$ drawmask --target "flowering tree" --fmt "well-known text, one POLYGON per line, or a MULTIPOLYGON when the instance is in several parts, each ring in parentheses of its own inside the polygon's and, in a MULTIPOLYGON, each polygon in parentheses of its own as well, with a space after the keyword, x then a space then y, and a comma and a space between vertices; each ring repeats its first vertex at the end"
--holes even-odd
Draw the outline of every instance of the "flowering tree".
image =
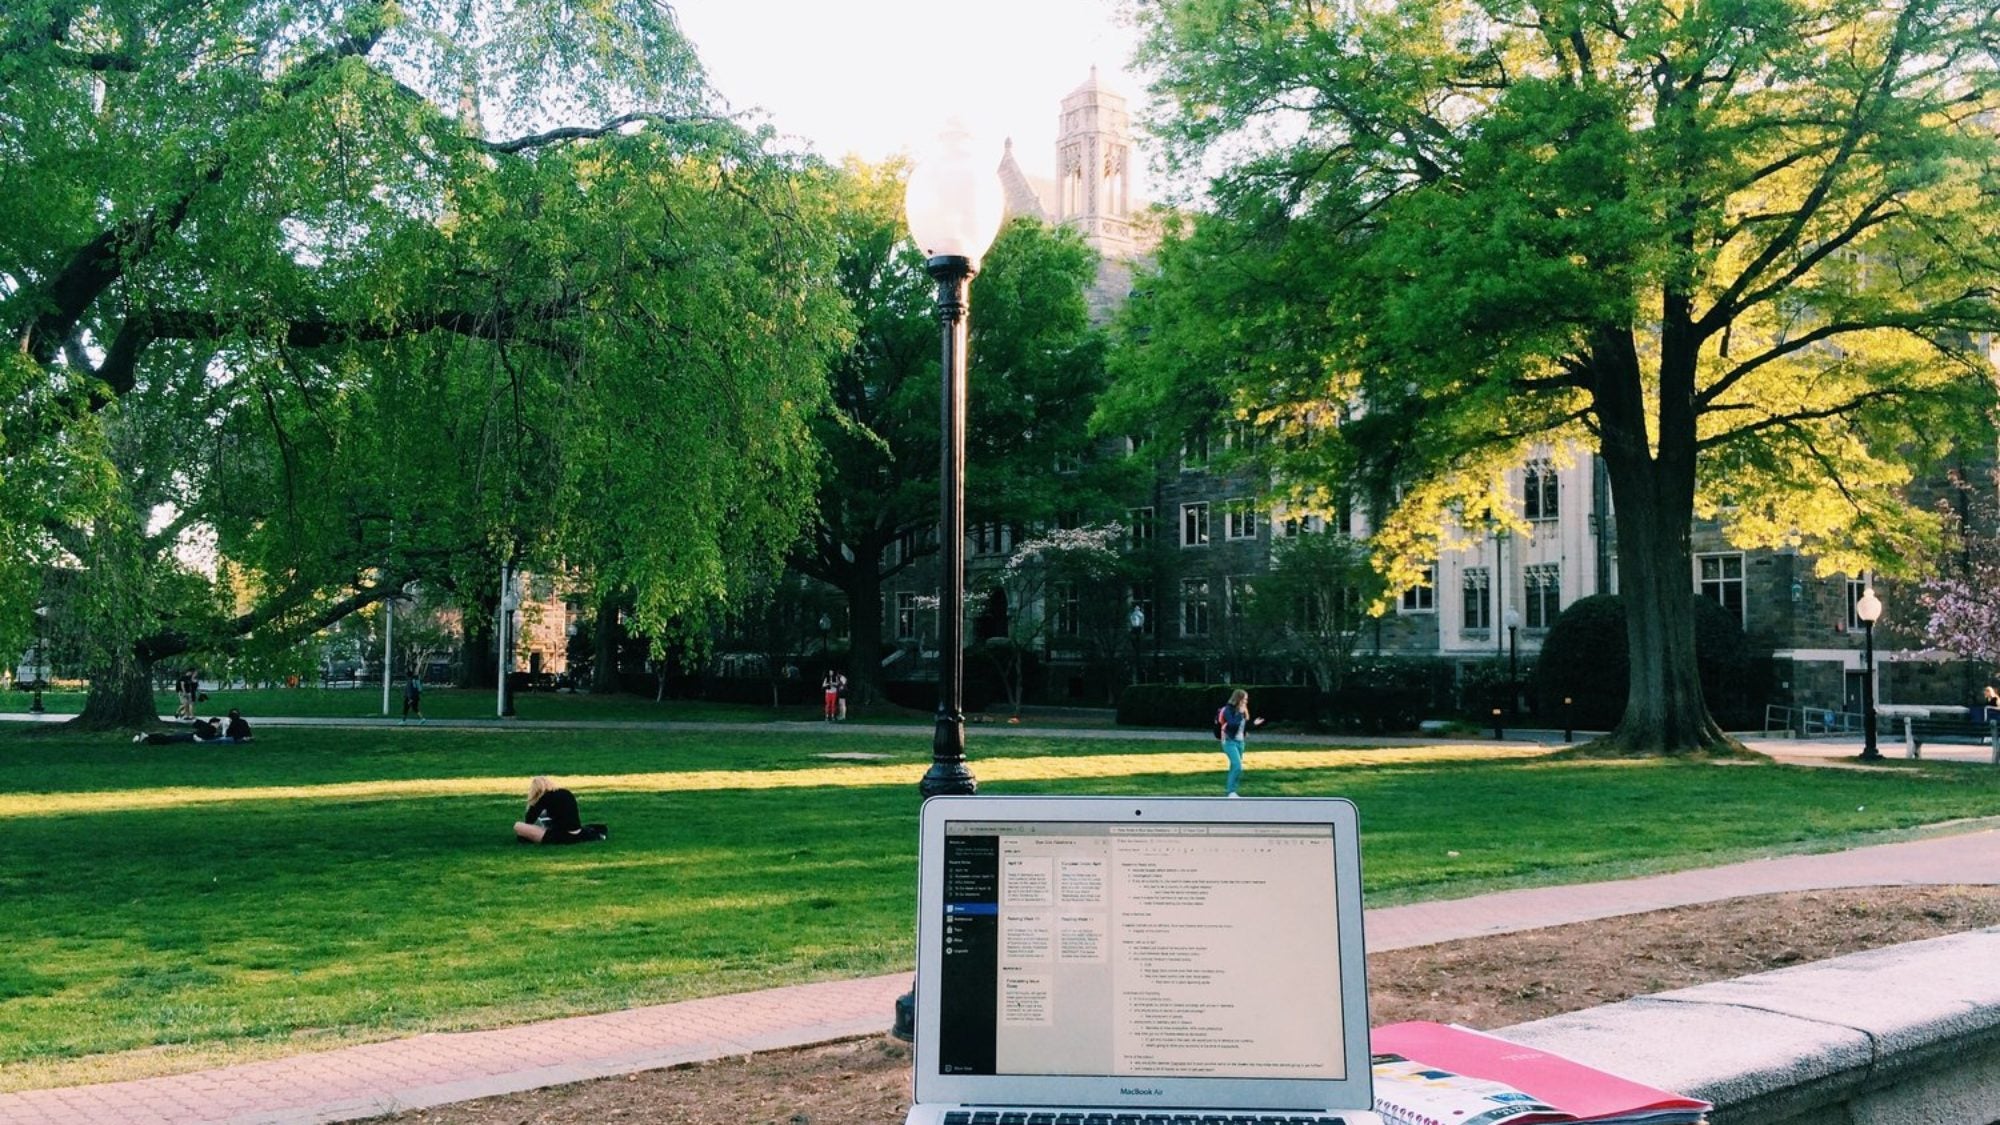
POLYGON ((1073 529, 1058 529, 1021 542, 1012 556, 968 601, 968 611, 977 617, 996 595, 1004 597, 1007 610, 1004 633, 981 641, 980 649, 999 671, 1012 709, 1018 714, 1022 703, 1026 656, 1055 636, 1080 635, 1084 630, 1082 616, 1110 611, 1123 615, 1122 600, 1107 596, 1106 585, 1123 574, 1123 563, 1118 548, 1126 529, 1116 522, 1073 529), (1077 589, 1074 603, 1055 596, 1071 585, 1077 589))
POLYGON ((1966 503, 1948 517, 1957 525, 1961 551, 1947 572, 1925 580, 1919 587, 1918 601, 1928 615, 1924 633, 1930 643, 1991 667, 2000 666, 2000 517, 2000 473, 1992 478, 1994 489, 1982 495, 1961 483, 1959 491, 1966 503))

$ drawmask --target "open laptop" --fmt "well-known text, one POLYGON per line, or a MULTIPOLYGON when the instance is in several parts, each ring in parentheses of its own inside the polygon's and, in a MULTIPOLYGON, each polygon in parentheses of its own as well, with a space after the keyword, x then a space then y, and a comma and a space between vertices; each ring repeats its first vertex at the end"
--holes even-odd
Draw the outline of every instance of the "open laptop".
POLYGON ((1353 804, 1341 799, 1101 798, 935 797, 923 805, 921 822, 914 1100, 906 1125, 1377 1125, 1371 1086, 1357 818, 1353 804))

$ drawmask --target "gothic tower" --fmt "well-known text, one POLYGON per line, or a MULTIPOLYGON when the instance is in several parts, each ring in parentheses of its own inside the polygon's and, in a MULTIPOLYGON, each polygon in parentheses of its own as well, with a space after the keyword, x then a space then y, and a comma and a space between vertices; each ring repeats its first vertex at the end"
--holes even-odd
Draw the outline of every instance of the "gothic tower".
POLYGON ((1125 97, 1100 87, 1095 66, 1087 80, 1063 99, 1057 143, 1055 221, 1073 227, 1109 262, 1132 258, 1136 248, 1131 213, 1131 131, 1125 97))

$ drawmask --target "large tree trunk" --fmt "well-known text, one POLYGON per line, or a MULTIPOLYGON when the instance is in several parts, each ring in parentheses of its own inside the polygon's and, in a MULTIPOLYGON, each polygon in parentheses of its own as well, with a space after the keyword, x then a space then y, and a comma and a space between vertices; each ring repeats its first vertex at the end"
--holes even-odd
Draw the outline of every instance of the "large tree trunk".
POLYGON ((595 694, 609 694, 617 691, 619 686, 618 600, 608 596, 600 599, 596 611, 593 641, 595 647, 590 691, 595 694))
POLYGON ((92 675, 83 710, 74 724, 82 728, 140 730, 159 725, 159 713, 152 686, 151 663, 128 649, 113 657, 110 667, 98 670, 92 675))
POLYGON ((1727 750, 1734 745, 1708 713, 1700 685, 1693 627, 1693 579, 1690 534, 1694 503, 1696 440, 1693 409, 1693 357, 1691 348, 1675 347, 1672 332, 1663 356, 1657 444, 1649 442, 1638 356, 1627 333, 1608 343, 1597 391, 1602 449, 1614 502, 1620 592, 1626 609, 1630 674, 1627 705, 1618 726, 1603 740, 1602 748, 1621 754, 1650 756, 1727 750))
POLYGON ((869 702, 881 697, 883 647, 881 633, 883 602, 880 579, 871 567, 855 566, 850 572, 855 577, 843 590, 848 603, 850 643, 848 675, 851 693, 860 701, 869 702))

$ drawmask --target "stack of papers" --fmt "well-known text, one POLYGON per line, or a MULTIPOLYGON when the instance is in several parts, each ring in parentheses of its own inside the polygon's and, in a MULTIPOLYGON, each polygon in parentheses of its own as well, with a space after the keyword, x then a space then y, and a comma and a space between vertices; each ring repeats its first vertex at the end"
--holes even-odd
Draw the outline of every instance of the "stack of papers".
POLYGON ((1611 1075, 1565 1058, 1464 1027, 1416 1021, 1375 1028, 1371 1035, 1376 1110, 1394 1125, 1539 1125, 1543 1123, 1585 1122, 1594 1125, 1699 1125, 1712 1105, 1611 1075))

